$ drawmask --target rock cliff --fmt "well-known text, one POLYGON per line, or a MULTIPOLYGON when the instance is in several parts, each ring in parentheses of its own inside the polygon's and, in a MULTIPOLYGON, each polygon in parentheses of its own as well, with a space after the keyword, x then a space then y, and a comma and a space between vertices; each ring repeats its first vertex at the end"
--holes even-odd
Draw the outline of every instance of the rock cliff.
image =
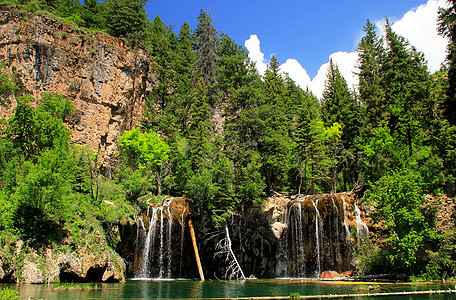
MULTIPOLYGON (((124 130, 128 130, 138 124, 142 115, 142 105, 147 94, 154 86, 156 79, 152 72, 154 61, 141 48, 130 52, 123 41, 99 32, 86 31, 70 24, 61 22, 46 16, 27 13, 10 6, 0 6, 0 59, 18 79, 23 92, 32 95, 39 101, 42 93, 57 93, 65 96, 72 101, 76 107, 76 118, 67 126, 72 132, 72 139, 75 144, 86 146, 99 154, 99 164, 107 167, 117 153, 117 138, 124 130)), ((0 117, 7 117, 15 107, 14 99, 10 108, 0 110, 0 117)))

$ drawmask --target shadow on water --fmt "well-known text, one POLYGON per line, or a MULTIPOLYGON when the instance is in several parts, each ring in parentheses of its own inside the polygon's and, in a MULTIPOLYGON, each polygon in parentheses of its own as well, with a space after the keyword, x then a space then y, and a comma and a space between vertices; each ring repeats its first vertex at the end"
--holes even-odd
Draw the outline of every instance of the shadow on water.
MULTIPOLYGON (((315 281, 303 279, 263 279, 259 280, 235 281, 215 281, 211 280, 203 282, 192 280, 161 280, 141 281, 137 280, 124 283, 100 284, 98 289, 84 290, 55 290, 60 284, 40 285, 0 285, 0 288, 8 287, 19 291, 21 300, 31 297, 40 299, 53 300, 64 299, 68 300, 83 299, 173 299, 231 298, 242 297, 286 297, 293 293, 298 293, 302 295, 324 295, 347 294, 374 293, 442 290, 455 289, 455 282, 445 283, 390 284, 351 282, 333 282, 315 281)), ((387 299, 455 299, 455 294, 449 295, 402 296, 392 297, 387 299)), ((364 299, 358 297, 355 299, 364 299)))

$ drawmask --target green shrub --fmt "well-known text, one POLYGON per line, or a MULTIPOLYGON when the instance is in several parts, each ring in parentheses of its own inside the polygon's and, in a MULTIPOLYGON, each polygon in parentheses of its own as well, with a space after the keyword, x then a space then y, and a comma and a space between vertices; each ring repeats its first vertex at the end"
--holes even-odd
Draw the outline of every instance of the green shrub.
POLYGON ((0 290, 0 300, 13 300, 20 299, 17 291, 13 290, 9 288, 2 288, 4 289, 0 290))

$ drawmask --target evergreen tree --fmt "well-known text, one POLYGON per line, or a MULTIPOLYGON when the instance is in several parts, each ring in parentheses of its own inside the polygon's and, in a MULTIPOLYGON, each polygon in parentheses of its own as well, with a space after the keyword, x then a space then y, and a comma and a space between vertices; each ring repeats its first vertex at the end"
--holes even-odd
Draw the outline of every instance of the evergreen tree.
POLYGON ((333 170, 333 180, 334 184, 332 188, 335 192, 337 185, 336 183, 339 175, 339 172, 342 168, 343 182, 343 189, 347 190, 347 184, 353 185, 357 180, 356 175, 357 155, 356 142, 359 135, 359 108, 355 98, 350 91, 345 80, 341 74, 337 66, 330 59, 330 63, 322 99, 322 116, 326 127, 330 128, 336 123, 341 125, 342 134, 340 138, 341 144, 338 148, 340 152, 332 154, 334 158, 339 157, 339 161, 333 170))
POLYGON ((292 119, 288 112, 291 103, 285 83, 279 70, 277 58, 273 57, 265 73, 263 85, 264 102, 259 106, 258 111, 259 117, 261 121, 260 126, 260 135, 258 141, 258 149, 263 160, 262 167, 262 173, 265 178, 268 192, 288 188, 288 175, 290 168, 290 164, 293 160, 291 151, 292 143, 290 134, 292 127, 292 119))
POLYGON ((177 74, 177 83, 175 93, 174 92, 176 107, 174 107, 177 117, 176 123, 177 122, 181 131, 187 126, 188 122, 189 114, 188 112, 191 102, 190 92, 192 88, 192 79, 191 81, 192 66, 196 59, 194 50, 193 49, 193 35, 188 23, 184 21, 178 36, 177 59, 175 70, 177 74))
POLYGON ((110 34, 116 37, 122 37, 127 39, 130 43, 135 44, 139 41, 145 29, 148 20, 144 5, 145 0, 108 0, 104 3, 106 24, 110 34))
POLYGON ((420 138, 420 126, 425 125, 425 116, 430 114, 426 110, 427 106, 424 104, 428 101, 429 95, 429 75, 424 61, 424 57, 402 37, 396 34, 392 29, 388 21, 386 27, 386 42, 388 47, 383 66, 382 65, 384 77, 382 81, 384 86, 386 100, 390 114, 389 124, 392 134, 398 137, 398 140, 407 145, 409 157, 413 155, 413 146, 420 138))
POLYGON ((449 84, 446 92, 447 96, 443 104, 445 115, 451 125, 456 125, 456 24, 455 26, 456 18, 456 4, 454 0, 448 0, 449 6, 448 8, 440 8, 438 17, 439 25, 438 30, 441 35, 449 39, 447 60, 448 64, 448 80, 449 84))
POLYGON ((322 126, 320 111, 320 106, 317 98, 308 88, 302 98, 302 102, 297 107, 297 116, 298 114, 297 125, 294 134, 294 139, 296 146, 297 164, 299 179, 298 193, 304 192, 314 194, 315 190, 314 162, 319 160, 314 157, 319 156, 317 153, 324 153, 321 149, 322 143, 318 143, 319 135, 319 131, 317 128, 318 125, 322 126))
POLYGON ((218 86, 226 100, 225 111, 224 138, 225 143, 224 152, 233 163, 235 194, 236 203, 242 206, 247 205, 260 201, 265 189, 264 178, 260 171, 262 163, 258 147, 259 143, 261 121, 259 115, 259 105, 264 102, 261 80, 254 67, 249 61, 245 49, 237 44, 226 35, 222 35, 218 48, 220 59, 218 63, 218 86))
POLYGON ((383 79, 382 69, 384 50, 382 45, 383 41, 376 34, 377 27, 368 20, 363 29, 365 35, 358 46, 357 50, 359 57, 358 63, 359 73, 359 98, 362 104, 361 108, 363 117, 363 124, 362 128, 365 132, 382 124, 386 124, 388 117, 388 110, 386 105, 385 94, 382 84, 382 77, 383 79))
POLYGON ((203 79, 201 78, 195 87, 192 93, 192 104, 190 108, 190 121, 187 130, 187 135, 189 143, 189 152, 192 169, 195 172, 201 172, 209 163, 212 145, 211 139, 212 135, 212 123, 210 117, 209 105, 206 100, 207 99, 206 90, 203 79))
POLYGON ((95 29, 100 29, 104 28, 105 23, 103 13, 102 15, 102 10, 103 6, 96 0, 85 0, 82 6, 81 15, 81 17, 84 23, 83 24, 84 27, 95 29))
POLYGON ((153 91, 149 94, 145 103, 145 109, 143 121, 143 127, 149 128, 160 133, 170 140, 176 140, 177 126, 175 111, 176 105, 174 102, 176 98, 174 95, 176 86, 178 85, 178 80, 175 68, 177 61, 176 52, 172 43, 175 35, 166 27, 158 15, 147 29, 145 33, 145 39, 142 43, 146 48, 154 57, 157 64, 153 64, 154 72, 158 78, 158 82, 154 87, 153 91))
POLYGON ((204 84, 208 90, 207 95, 209 102, 213 105, 215 105, 217 94, 215 87, 217 72, 217 68, 216 63, 218 59, 216 48, 218 41, 218 37, 217 32, 208 13, 202 10, 198 18, 198 25, 195 31, 195 39, 196 59, 193 65, 193 77, 196 82, 202 77, 204 84))

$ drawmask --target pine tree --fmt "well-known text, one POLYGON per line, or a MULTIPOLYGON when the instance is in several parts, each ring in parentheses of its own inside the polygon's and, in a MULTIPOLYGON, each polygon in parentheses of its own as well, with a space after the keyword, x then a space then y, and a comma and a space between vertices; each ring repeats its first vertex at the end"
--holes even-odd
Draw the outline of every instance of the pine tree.
MULTIPOLYGON (((326 128, 331 128, 336 123, 341 125, 342 133, 340 139, 341 145, 338 147, 340 152, 332 155, 335 159, 337 157, 340 159, 333 171, 333 182, 336 182, 339 175, 339 170, 343 168, 342 177, 342 182, 344 191, 348 188, 347 184, 354 184, 357 180, 355 171, 357 163, 357 155, 356 142, 359 135, 359 108, 355 98, 349 89, 345 80, 341 74, 337 66, 330 59, 330 63, 325 84, 325 88, 322 99, 322 115, 326 128)), ((334 184, 333 190, 335 190, 337 185, 334 184)))
POLYGON ((217 68, 216 63, 218 59, 216 50, 218 39, 217 31, 213 25, 212 20, 207 12, 201 10, 201 12, 197 19, 199 23, 195 32, 195 39, 196 59, 193 65, 193 77, 195 81, 198 81, 201 77, 208 91, 207 95, 210 103, 214 106, 216 102, 217 92, 215 88, 217 73, 217 68))
POLYGON ((266 72, 265 71, 263 86, 264 101, 258 108, 259 117, 261 121, 260 134, 258 141, 258 148, 263 161, 262 166, 262 171, 263 175, 266 179, 267 189, 270 192, 276 190, 288 188, 288 176, 290 165, 293 160, 291 151, 292 141, 290 134, 292 127, 292 119, 288 112, 291 103, 283 77, 279 70, 277 58, 273 57, 266 72))
POLYGON ((445 115, 451 125, 456 125, 456 24, 455 26, 456 18, 456 4, 454 0, 446 2, 450 3, 448 8, 440 8, 438 17, 439 25, 438 30, 441 35, 449 39, 447 60, 448 64, 448 80, 449 84, 446 92, 447 96, 443 104, 445 115))
POLYGON ((141 36, 145 29, 148 20, 144 5, 145 0, 108 0, 104 3, 105 13, 106 25, 111 35, 125 38, 134 45, 141 40, 141 36))
POLYGON ((82 6, 82 10, 81 17, 84 22, 84 26, 88 28, 96 29, 100 29, 104 27, 104 17, 102 13, 102 5, 96 0, 85 0, 82 6))
POLYGON ((427 114, 425 104, 429 97, 429 75, 424 60, 423 54, 417 52, 415 48, 410 46, 408 42, 402 37, 396 34, 392 29, 388 21, 386 27, 386 41, 388 47, 384 63, 382 67, 384 76, 382 82, 384 86, 386 100, 391 117, 388 125, 393 135, 397 136, 400 141, 407 145, 409 157, 413 155, 413 145, 420 137, 418 132, 422 123, 424 125, 424 118, 427 114))
MULTIPOLYGON (((225 113, 226 119, 224 131, 225 143, 225 151, 227 155, 233 162, 235 181, 235 193, 237 201, 242 205, 258 202, 264 194, 265 186, 265 181, 261 172, 262 162, 258 147, 261 131, 261 121, 259 115, 259 105, 264 102, 260 78, 252 64, 247 61, 240 61, 238 54, 234 53, 236 57, 232 60, 226 57, 232 67, 238 68, 234 80, 235 84, 225 92, 228 97, 225 113)), ((223 63, 223 55, 221 61, 223 63)))
POLYGON ((383 75, 382 70, 384 51, 382 44, 382 39, 377 36, 376 31, 377 27, 368 20, 364 28, 365 35, 358 46, 357 50, 359 57, 358 63, 359 73, 359 96, 363 118, 363 123, 362 130, 367 131, 382 124, 386 124, 388 118, 388 114, 382 82, 383 75))
POLYGON ((158 83, 154 87, 152 91, 148 96, 145 103, 145 108, 143 122, 143 127, 159 132, 162 135, 172 144, 176 139, 177 129, 176 122, 174 97, 175 89, 178 83, 177 75, 175 68, 177 59, 175 50, 173 48, 172 41, 174 35, 163 22, 158 15, 147 29, 145 33, 143 44, 149 52, 154 58, 157 63, 152 66, 158 79, 158 83))
POLYGON ((189 113, 191 102, 192 79, 191 81, 192 66, 196 58, 193 48, 193 36, 188 23, 184 22, 179 33, 178 38, 177 52, 176 54, 177 60, 175 66, 175 70, 177 77, 177 83, 174 94, 174 102, 176 105, 173 109, 176 116, 176 122, 180 131, 184 131, 186 126, 188 125, 189 113))
POLYGON ((209 106, 206 100, 207 97, 206 92, 206 88, 204 84, 203 78, 201 78, 195 87, 192 93, 192 104, 190 108, 190 121, 187 129, 187 133, 189 144, 189 154, 192 168, 194 172, 199 172, 208 165, 211 152, 212 144, 211 140, 212 134, 212 123, 210 119, 210 115, 209 106))
POLYGON ((315 127, 318 121, 321 125, 320 106, 317 98, 308 88, 301 99, 301 103, 298 103, 296 112, 298 117, 296 128, 293 137, 296 144, 297 168, 299 179, 298 193, 300 194, 303 190, 306 193, 315 193, 315 188, 314 181, 315 181, 313 164, 316 153, 317 147, 314 138, 318 138, 318 133, 315 127))

